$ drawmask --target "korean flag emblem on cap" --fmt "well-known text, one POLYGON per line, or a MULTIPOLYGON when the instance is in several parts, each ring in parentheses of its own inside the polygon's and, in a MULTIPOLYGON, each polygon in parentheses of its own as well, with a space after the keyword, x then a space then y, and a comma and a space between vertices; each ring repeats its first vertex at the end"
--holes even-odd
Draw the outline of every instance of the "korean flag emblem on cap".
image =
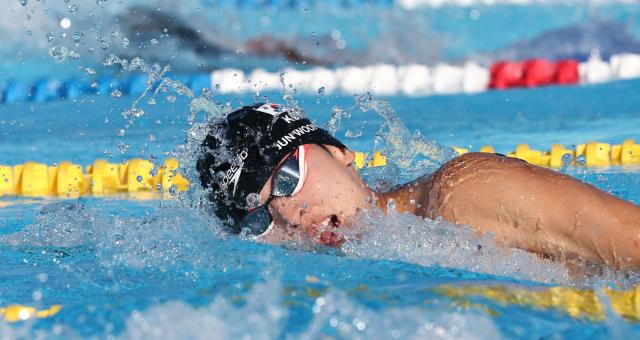
POLYGON ((277 104, 268 103, 256 108, 256 112, 257 111, 269 114, 275 117, 279 116, 282 113, 289 111, 288 108, 285 107, 277 104))

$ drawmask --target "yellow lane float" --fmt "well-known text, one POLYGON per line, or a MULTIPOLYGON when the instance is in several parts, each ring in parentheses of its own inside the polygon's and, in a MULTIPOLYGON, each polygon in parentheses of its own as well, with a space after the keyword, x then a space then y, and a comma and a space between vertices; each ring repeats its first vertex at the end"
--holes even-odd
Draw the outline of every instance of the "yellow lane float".
POLYGON ((33 318, 45 318, 50 317, 58 313, 62 309, 62 305, 54 305, 47 309, 39 310, 32 307, 22 305, 12 304, 14 305, 9 305, 0 309, 0 314, 4 319, 6 321, 12 323, 27 320, 33 318))
POLYGON ((173 187, 177 192, 187 190, 189 186, 189 181, 177 172, 178 166, 178 159, 167 159, 162 166, 157 167, 157 173, 154 174, 154 164, 147 160, 141 159, 133 159, 120 164, 110 163, 105 160, 97 160, 83 172, 82 166, 65 161, 60 163, 56 166, 48 166, 42 163, 30 162, 14 166, 8 166, 0 165, 0 196, 15 196, 44 197, 53 196, 73 198, 88 195, 100 196, 119 193, 160 192, 168 192, 173 187))
MULTIPOLYGON (((576 164, 576 160, 584 159, 584 164, 588 167, 606 167, 614 165, 629 166, 635 166, 640 165, 640 144, 636 144, 634 140, 629 139, 618 145, 612 145, 607 143, 595 142, 591 142, 576 145, 574 149, 567 149, 564 145, 558 144, 552 145, 551 149, 547 151, 535 150, 530 148, 528 144, 520 144, 516 146, 516 150, 506 154, 507 156, 521 159, 536 165, 555 168, 560 168, 565 164, 564 157, 571 160, 571 164, 576 164)), ((480 152, 495 152, 493 147, 489 145, 481 146, 480 152)), ((469 149, 454 147, 452 148, 460 154, 469 153, 469 149)))
MULTIPOLYGON (((169 158, 159 167, 145 159, 133 159, 120 164, 110 163, 102 159, 97 160, 87 167, 85 173, 80 165, 65 161, 55 166, 48 166, 42 163, 30 162, 13 166, 0 165, 0 196, 17 196, 40 197, 54 196, 74 198, 87 195, 100 196, 121 193, 128 193, 135 196, 158 192, 168 192, 172 187, 177 192, 188 190, 189 181, 178 172, 179 164, 177 159, 169 158)), ((612 145, 607 143, 591 142, 576 145, 575 149, 567 149, 564 145, 554 144, 549 151, 533 150, 527 144, 519 144, 514 151, 507 154, 507 156, 518 158, 536 165, 555 168, 560 168, 566 163, 576 164, 580 162, 589 167, 603 167, 615 165, 628 166, 640 166, 640 144, 636 144, 634 140, 625 140, 622 144, 612 145)), ((387 158, 379 152, 374 152, 372 157, 362 152, 355 152, 355 163, 357 168, 387 166, 387 158)), ((485 145, 480 148, 480 152, 494 153, 495 149, 490 145, 485 145)), ((451 147, 461 155, 471 151, 467 148, 451 147)))
POLYGON ((553 309, 567 314, 574 318, 584 318, 596 321, 601 321, 605 319, 606 309, 610 307, 613 312, 629 320, 640 321, 640 286, 627 290, 615 290, 608 288, 602 288, 601 294, 593 290, 585 290, 567 287, 553 287, 534 290, 530 289, 501 286, 489 286, 473 285, 463 286, 443 285, 431 289, 436 293, 451 298, 456 302, 465 305, 472 305, 470 299, 477 298, 484 298, 502 306, 515 305, 539 309, 553 309))

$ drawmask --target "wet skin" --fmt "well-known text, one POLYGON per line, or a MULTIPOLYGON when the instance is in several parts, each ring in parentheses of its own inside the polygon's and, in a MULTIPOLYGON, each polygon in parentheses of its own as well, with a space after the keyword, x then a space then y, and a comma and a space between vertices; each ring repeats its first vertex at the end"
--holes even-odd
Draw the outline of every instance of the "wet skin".
MULTIPOLYGON (((492 233, 499 244, 518 248, 560 261, 575 258, 623 269, 640 267, 640 207, 610 195, 590 185, 554 171, 532 165, 517 159, 493 154, 471 153, 454 158, 434 173, 406 184, 391 192, 377 193, 368 188, 353 166, 354 154, 350 151, 328 146, 329 153, 320 146, 314 145, 309 148, 307 159, 308 173, 303 189, 293 197, 277 199, 270 207, 277 225, 272 232, 262 237, 263 241, 276 243, 298 237, 311 239, 323 244, 335 246, 341 244, 340 229, 351 227, 354 214, 375 204, 385 211, 387 200, 394 199, 397 211, 432 219, 439 216, 452 223, 471 226, 478 234, 492 233)), ((270 180, 261 192, 261 197, 269 197, 270 180)))

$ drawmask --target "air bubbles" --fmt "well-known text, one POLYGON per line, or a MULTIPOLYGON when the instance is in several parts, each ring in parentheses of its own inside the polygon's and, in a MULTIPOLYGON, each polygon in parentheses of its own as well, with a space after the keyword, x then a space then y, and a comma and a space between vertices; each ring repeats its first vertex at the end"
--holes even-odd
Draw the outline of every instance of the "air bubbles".
POLYGON ((123 129, 119 129, 117 133, 118 136, 124 136, 125 134, 125 130, 123 129))
POLYGON ((33 34, 31 30, 29 30, 26 32, 28 36, 31 36, 33 34))
POLYGON ((580 166, 584 166, 586 163, 586 159, 584 155, 580 155, 576 157, 576 161, 580 166))
POLYGON ((76 5, 74 4, 72 4, 68 6, 68 9, 70 13, 74 14, 78 12, 79 11, 79 7, 76 5))
POLYGON ((19 3, 23 6, 27 6, 28 4, 28 0, 19 0, 19 3))
POLYGON ((321 86, 317 91, 318 95, 323 96, 326 94, 326 88, 323 86, 321 86))
POLYGON ((116 89, 114 90, 110 93, 110 96, 113 98, 118 98, 122 97, 122 92, 117 89, 116 89))
POLYGON ((152 46, 156 46, 159 45, 159 41, 156 39, 154 38, 150 40, 150 42, 152 46))
POLYGON ((177 99, 175 95, 171 94, 166 96, 166 100, 171 103, 174 103, 176 100, 177 99))
POLYGON ((66 18, 61 19, 60 22, 60 27, 64 29, 68 29, 71 25, 71 21, 70 19, 65 17, 66 18))
POLYGON ((574 158, 572 154, 570 153, 565 153, 562 157, 561 159, 564 166, 568 166, 573 162, 574 158))
POLYGON ((128 48, 130 44, 130 43, 129 39, 125 37, 125 38, 122 39, 122 45, 124 48, 128 48))
POLYGON ((69 53, 68 49, 66 47, 62 46, 54 46, 49 49, 49 55, 57 62, 62 62, 68 57, 69 53))
POLYGON ((136 178, 136 180, 140 183, 142 183, 143 179, 144 178, 140 175, 139 174, 136 178))
POLYGON ((151 142, 156 142, 156 136, 154 134, 150 134, 148 137, 148 141, 151 142))

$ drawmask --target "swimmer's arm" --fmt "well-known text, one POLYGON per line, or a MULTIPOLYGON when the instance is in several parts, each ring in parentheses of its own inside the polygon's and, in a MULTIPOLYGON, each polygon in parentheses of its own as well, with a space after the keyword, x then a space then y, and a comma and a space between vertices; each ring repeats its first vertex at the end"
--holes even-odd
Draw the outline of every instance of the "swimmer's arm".
POLYGON ((485 154, 469 154, 457 158, 443 166, 430 180, 429 211, 455 223, 471 225, 479 233, 492 232, 498 241, 504 244, 560 259, 572 256, 579 256, 587 260, 594 260, 619 268, 640 267, 640 207, 615 197, 568 176, 511 158, 485 154))

